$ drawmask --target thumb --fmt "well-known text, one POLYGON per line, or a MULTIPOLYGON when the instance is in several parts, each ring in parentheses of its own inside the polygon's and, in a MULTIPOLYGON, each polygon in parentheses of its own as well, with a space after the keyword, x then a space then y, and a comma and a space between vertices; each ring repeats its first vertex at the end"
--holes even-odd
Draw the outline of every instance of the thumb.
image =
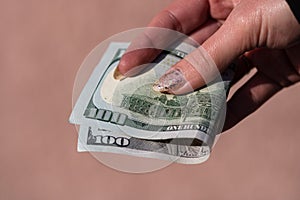
POLYGON ((193 90, 203 86, 216 78, 219 74, 223 72, 226 68, 233 60, 246 51, 256 47, 256 40, 255 36, 259 34, 259 23, 251 17, 248 17, 243 14, 239 16, 238 13, 242 13, 237 7, 237 11, 232 11, 232 12, 220 29, 204 42, 202 46, 198 48, 188 55, 182 60, 170 68, 154 85, 153 89, 165 93, 178 94, 182 94, 190 92, 193 90))

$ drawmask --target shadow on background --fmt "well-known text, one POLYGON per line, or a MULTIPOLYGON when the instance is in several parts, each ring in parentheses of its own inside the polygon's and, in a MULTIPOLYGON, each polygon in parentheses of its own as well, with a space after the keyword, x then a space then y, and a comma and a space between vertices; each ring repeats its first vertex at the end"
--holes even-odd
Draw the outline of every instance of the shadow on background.
POLYGON ((176 164, 154 173, 135 175, 117 172, 102 165, 87 153, 76 153, 77 135, 74 126, 68 123, 68 118, 71 111, 73 82, 77 71, 85 56, 100 42, 113 34, 132 28, 145 26, 156 13, 171 1, 154 0, 150 1, 132 0, 92 0, 88 1, 72 0, 39 1, 35 0, 20 1, 14 0, 2 0, 0 8, 0 41, 0 72, 1 109, 0 116, 1 127, 0 144, 0 199, 16 200, 21 199, 66 199, 106 199, 205 199, 210 200, 259 199, 265 200, 298 199, 300 195, 300 159, 298 154, 300 150, 299 101, 300 97, 299 84, 285 90, 277 95, 258 111, 221 137, 216 146, 209 161, 203 164, 190 166, 176 164))

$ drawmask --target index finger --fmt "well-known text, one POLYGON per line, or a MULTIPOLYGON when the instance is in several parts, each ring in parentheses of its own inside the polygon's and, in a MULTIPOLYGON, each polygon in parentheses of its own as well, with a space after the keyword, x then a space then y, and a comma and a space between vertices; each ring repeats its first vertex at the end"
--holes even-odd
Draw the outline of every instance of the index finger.
MULTIPOLYGON (((159 14, 155 16, 149 24, 148 27, 154 27, 165 28, 177 31, 187 35, 204 23, 208 18, 209 9, 209 5, 207 0, 191 0, 187 2, 186 0, 177 0, 159 13, 159 14)), ((147 31, 147 28, 142 37, 141 37, 134 40, 129 47, 127 52, 123 55, 117 68, 115 72, 115 79, 124 76, 132 76, 136 74, 139 70, 138 69, 132 70, 134 67, 142 65, 150 62, 154 60, 161 51, 161 50, 153 48, 147 48, 147 44, 155 47, 159 43, 163 42, 165 46, 171 42, 168 37, 160 32, 152 31, 147 31), (128 73, 131 69, 135 74, 128 73)))

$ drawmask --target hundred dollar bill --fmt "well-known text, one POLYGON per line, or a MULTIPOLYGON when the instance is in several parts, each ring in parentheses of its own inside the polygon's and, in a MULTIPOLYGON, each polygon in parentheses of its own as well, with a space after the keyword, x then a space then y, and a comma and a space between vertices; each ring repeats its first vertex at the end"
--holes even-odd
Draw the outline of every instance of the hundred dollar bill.
POLYGON ((96 68, 78 100, 70 118, 71 122, 79 124, 85 124, 91 121, 97 121, 99 126, 117 132, 129 133, 136 138, 152 139, 185 138, 196 138, 211 146, 214 140, 215 135, 220 129, 219 121, 220 114, 226 101, 226 96, 224 91, 228 90, 231 78, 233 73, 227 71, 222 81, 216 82, 212 82, 206 87, 189 94, 179 96, 162 94, 153 90, 152 87, 153 83, 169 69, 173 65, 189 53, 188 45, 183 45, 176 49, 170 52, 165 52, 152 64, 148 65, 149 70, 141 75, 120 81, 113 78, 113 73, 121 57, 124 53, 128 44, 120 43, 112 43, 108 49, 102 60, 96 68))
POLYGON ((78 151, 81 152, 87 151, 92 152, 104 152, 115 153, 134 156, 160 159, 172 162, 175 162, 185 164, 195 164, 203 162, 208 159, 210 151, 209 146, 201 146, 201 141, 190 141, 182 139, 154 140, 148 140, 137 138, 131 137, 127 135, 98 127, 97 125, 93 125, 84 125, 80 126, 79 136, 78 143, 78 151))

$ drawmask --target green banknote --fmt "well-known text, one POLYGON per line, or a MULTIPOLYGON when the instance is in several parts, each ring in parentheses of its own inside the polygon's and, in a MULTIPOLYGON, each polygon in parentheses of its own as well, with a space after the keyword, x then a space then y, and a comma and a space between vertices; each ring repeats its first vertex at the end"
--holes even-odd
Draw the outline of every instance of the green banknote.
POLYGON ((74 108, 70 118, 70 122, 81 125, 79 133, 80 140, 78 146, 78 151, 101 151, 119 153, 144 157, 152 157, 168 160, 172 159, 182 163, 196 163, 203 162, 208 156, 216 135, 223 127, 225 109, 226 95, 234 72, 230 69, 222 75, 222 80, 217 80, 207 84, 207 86, 188 94, 182 95, 168 95, 157 92, 152 89, 153 83, 173 65, 187 55, 191 49, 188 45, 183 44, 171 50, 165 51, 153 62, 143 66, 144 72, 137 76, 118 81, 113 78, 113 73, 120 59, 126 50, 128 44, 120 43, 112 43, 97 66, 82 92, 74 108))

